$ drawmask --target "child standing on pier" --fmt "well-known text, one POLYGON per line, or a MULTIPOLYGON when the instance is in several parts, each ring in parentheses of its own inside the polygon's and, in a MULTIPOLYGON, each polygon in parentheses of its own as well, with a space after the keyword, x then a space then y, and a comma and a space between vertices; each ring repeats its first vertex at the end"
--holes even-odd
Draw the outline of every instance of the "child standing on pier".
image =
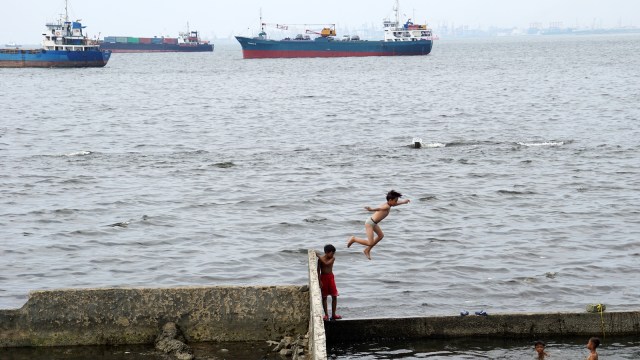
POLYGON ((324 314, 323 320, 329 320, 328 306, 327 299, 330 295, 332 299, 332 315, 331 320, 335 320, 342 319, 342 317, 336 313, 338 291, 335 282, 333 271, 333 267, 335 260, 335 256, 336 248, 330 244, 324 246, 324 255, 315 254, 318 258, 318 275, 322 297, 322 299, 324 314))
POLYGON ((352 236, 348 242, 347 247, 350 247, 355 242, 365 246, 364 253, 369 260, 371 260, 370 251, 384 236, 379 223, 389 215, 391 208, 400 205, 409 203, 410 199, 402 200, 398 200, 403 195, 393 190, 391 190, 386 196, 387 202, 375 208, 367 206, 364 208, 368 211, 375 213, 365 221, 365 231, 368 239, 363 239, 352 236), (377 236, 378 237, 374 238, 374 231, 377 236))

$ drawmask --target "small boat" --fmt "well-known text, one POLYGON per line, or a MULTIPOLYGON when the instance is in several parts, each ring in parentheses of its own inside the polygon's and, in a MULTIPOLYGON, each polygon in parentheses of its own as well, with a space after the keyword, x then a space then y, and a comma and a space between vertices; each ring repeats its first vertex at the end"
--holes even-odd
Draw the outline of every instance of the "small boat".
POLYGON ((47 23, 42 42, 42 49, 22 49, 18 47, 10 49, 0 49, 0 67, 8 68, 31 67, 42 67, 46 68, 53 67, 105 67, 112 52, 101 50, 97 44, 84 35, 83 30, 86 27, 81 24, 80 20, 70 21, 68 16, 67 1, 65 1, 65 16, 55 23, 47 23))
MULTIPOLYGON (((241 44, 244 59, 263 58, 329 57, 384 56, 419 55, 426 55, 430 53, 433 45, 432 30, 425 25, 414 24, 410 18, 401 26, 399 16, 399 2, 396 0, 395 13, 395 20, 385 19, 383 23, 384 29, 384 39, 373 41, 362 40, 357 36, 345 37, 341 40, 336 39, 335 25, 326 26, 320 31, 307 30, 305 35, 300 34, 293 38, 287 38, 280 40, 269 39, 264 29, 267 24, 261 22, 261 31, 257 37, 250 37, 236 36, 237 41, 241 44), (308 34, 319 35, 315 38, 311 38, 308 34)), ((275 25, 279 28, 286 28, 286 25, 275 25)))

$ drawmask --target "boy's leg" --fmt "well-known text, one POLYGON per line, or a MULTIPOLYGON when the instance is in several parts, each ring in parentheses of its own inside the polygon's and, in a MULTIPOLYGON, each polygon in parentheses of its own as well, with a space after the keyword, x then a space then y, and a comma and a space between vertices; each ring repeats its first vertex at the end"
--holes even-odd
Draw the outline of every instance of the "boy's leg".
POLYGON ((384 235, 379 225, 376 224, 374 227, 367 226, 367 235, 368 237, 371 241, 370 245, 365 248, 364 253, 370 261, 371 259, 370 252, 373 247, 384 237, 384 235), (373 235, 374 231, 376 233, 377 237, 374 239, 373 235))
POLYGON ((355 242, 365 246, 372 246, 373 243, 374 245, 373 233, 374 231, 372 226, 366 223, 365 227, 365 231, 367 235, 367 239, 358 238, 354 236, 351 237, 348 242, 347 246, 349 247, 355 242))
POLYGON ((332 296, 332 316, 333 318, 336 314, 337 302, 337 298, 336 296, 332 296))
POLYGON ((381 241, 384 236, 384 234, 382 231, 380 226, 376 224, 373 228, 373 231, 376 233, 377 237, 373 242, 373 246, 372 244, 371 247, 375 246, 380 241, 381 241))
POLYGON ((325 319, 328 318, 328 310, 327 297, 322 297, 322 302, 325 315, 325 319))
POLYGON ((341 316, 336 313, 337 303, 337 296, 332 296, 332 319, 335 320, 342 319, 342 316, 341 316))

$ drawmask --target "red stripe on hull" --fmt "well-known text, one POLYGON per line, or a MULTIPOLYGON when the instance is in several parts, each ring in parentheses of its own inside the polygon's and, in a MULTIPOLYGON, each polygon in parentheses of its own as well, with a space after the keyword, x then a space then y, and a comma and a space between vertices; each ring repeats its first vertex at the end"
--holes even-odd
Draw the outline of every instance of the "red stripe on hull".
POLYGON ((336 51, 279 51, 257 50, 243 50, 243 58, 246 59, 269 58, 300 58, 319 57, 323 58, 332 57, 355 57, 378 56, 389 56, 412 55, 421 55, 419 54, 400 54, 392 52, 352 52, 344 51, 346 52, 336 51))
POLYGON ((126 50, 114 49, 110 49, 112 53, 150 53, 171 52, 193 52, 195 51, 191 51, 171 50, 126 50))

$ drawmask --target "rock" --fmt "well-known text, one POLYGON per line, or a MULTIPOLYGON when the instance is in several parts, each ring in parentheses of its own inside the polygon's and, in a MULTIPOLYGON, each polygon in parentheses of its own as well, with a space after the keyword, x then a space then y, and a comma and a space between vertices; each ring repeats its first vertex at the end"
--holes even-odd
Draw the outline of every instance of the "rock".
POLYGON ((194 360, 193 350, 183 341, 185 341, 184 337, 178 328, 175 323, 169 322, 163 326, 161 334, 156 338, 155 345, 156 349, 174 357, 179 360, 194 360))
POLYGON ((185 340, 184 336, 182 334, 175 323, 171 322, 167 322, 162 328, 162 333, 157 337, 156 341, 163 338, 174 339, 180 340, 180 341, 184 342, 185 340))
POLYGON ((285 346, 286 348, 290 348, 292 345, 294 341, 294 338, 290 336, 285 336, 283 339, 284 343, 285 341, 285 346))
POLYGON ((273 352, 278 352, 282 356, 288 357, 292 357, 292 360, 306 360, 307 358, 306 352, 308 347, 309 339, 308 333, 304 335, 299 335, 295 337, 289 336, 283 337, 276 347, 273 350, 273 352))
POLYGON ((156 343, 156 348, 168 354, 172 353, 185 352, 189 350, 189 347, 184 343, 176 339, 162 339, 156 343))
POLYGON ((285 347, 285 341, 286 340, 282 339, 273 350, 273 352, 278 352, 285 347))

